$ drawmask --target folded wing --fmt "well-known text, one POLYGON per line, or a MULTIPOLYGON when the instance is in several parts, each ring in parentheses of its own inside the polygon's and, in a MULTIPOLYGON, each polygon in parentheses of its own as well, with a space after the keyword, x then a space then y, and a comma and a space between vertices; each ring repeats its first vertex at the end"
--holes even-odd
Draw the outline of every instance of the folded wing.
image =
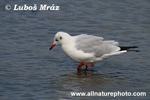
POLYGON ((118 42, 116 42, 113 40, 111 40, 103 41, 103 38, 101 37, 94 36, 92 35, 82 34, 77 36, 76 37, 76 41, 75 39, 76 44, 76 48, 79 50, 81 50, 85 52, 86 53, 94 53, 96 57, 100 57, 104 55, 105 54, 107 54, 119 51, 120 49, 120 47, 118 47, 118 42))

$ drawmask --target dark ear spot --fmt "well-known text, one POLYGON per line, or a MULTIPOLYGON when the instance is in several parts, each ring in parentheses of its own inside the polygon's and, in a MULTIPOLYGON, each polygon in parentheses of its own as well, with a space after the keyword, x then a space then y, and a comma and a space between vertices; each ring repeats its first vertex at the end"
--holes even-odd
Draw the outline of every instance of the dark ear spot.
POLYGON ((58 41, 56 38, 55 41, 58 41))
POLYGON ((62 38, 63 37, 60 37, 60 41, 62 38))

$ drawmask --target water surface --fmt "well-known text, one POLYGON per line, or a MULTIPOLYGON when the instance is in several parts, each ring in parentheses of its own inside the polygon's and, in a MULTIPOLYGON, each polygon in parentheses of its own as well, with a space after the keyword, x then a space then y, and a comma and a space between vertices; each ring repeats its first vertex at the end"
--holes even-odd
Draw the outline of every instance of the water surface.
POLYGON ((23 1, 17 0, 13 1, 3 0, 0 3, 0 100, 48 100, 53 99, 57 100, 68 99, 76 100, 89 99, 101 100, 105 99, 114 100, 114 97, 71 97, 70 92, 78 91, 82 92, 95 91, 101 92, 102 91, 116 91, 147 92, 147 97, 116 97, 117 100, 149 100, 150 86, 150 62, 150 45, 149 47, 150 39, 149 40, 150 32, 150 0, 126 0, 122 1, 118 0, 113 1, 103 0, 94 0, 96 1, 88 0, 84 1, 58 0, 43 0, 45 1, 37 0, 31 0, 23 1), (78 63, 72 61, 65 55, 60 46, 56 47, 50 52, 49 48, 53 42, 53 38, 56 32, 63 31, 70 33, 72 35, 76 35, 85 33, 103 37, 106 39, 112 39, 118 41, 123 46, 139 46, 140 52, 131 52, 115 56, 98 63, 87 71, 76 72, 76 70, 78 63), (51 5, 53 4, 61 6, 59 11, 12 11, 14 10, 7 11, 4 9, 6 4, 14 5, 15 4, 47 4, 51 5))

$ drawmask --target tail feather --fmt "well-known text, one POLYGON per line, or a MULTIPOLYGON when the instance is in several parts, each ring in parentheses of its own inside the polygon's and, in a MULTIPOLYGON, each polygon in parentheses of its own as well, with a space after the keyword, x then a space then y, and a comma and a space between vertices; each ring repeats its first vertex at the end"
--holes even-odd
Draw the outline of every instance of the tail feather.
POLYGON ((128 49, 139 48, 136 46, 129 46, 123 47, 125 46, 120 46, 120 51, 127 50, 128 51, 139 52, 139 50, 130 50, 128 49))

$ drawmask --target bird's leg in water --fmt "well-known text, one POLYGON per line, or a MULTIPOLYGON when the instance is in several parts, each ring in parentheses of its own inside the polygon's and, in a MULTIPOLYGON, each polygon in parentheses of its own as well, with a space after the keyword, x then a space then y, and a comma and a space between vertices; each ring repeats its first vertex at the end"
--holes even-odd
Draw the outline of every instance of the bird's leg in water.
POLYGON ((83 62, 79 64, 77 69, 78 71, 81 70, 82 66, 85 65, 86 65, 86 70, 88 65, 89 66, 93 67, 94 65, 94 63, 92 61, 91 64, 88 64, 83 62))
POLYGON ((85 69, 86 71, 88 67, 87 64, 85 69))
POLYGON ((80 63, 78 66, 77 70, 79 70, 77 71, 81 70, 83 63, 80 63))

